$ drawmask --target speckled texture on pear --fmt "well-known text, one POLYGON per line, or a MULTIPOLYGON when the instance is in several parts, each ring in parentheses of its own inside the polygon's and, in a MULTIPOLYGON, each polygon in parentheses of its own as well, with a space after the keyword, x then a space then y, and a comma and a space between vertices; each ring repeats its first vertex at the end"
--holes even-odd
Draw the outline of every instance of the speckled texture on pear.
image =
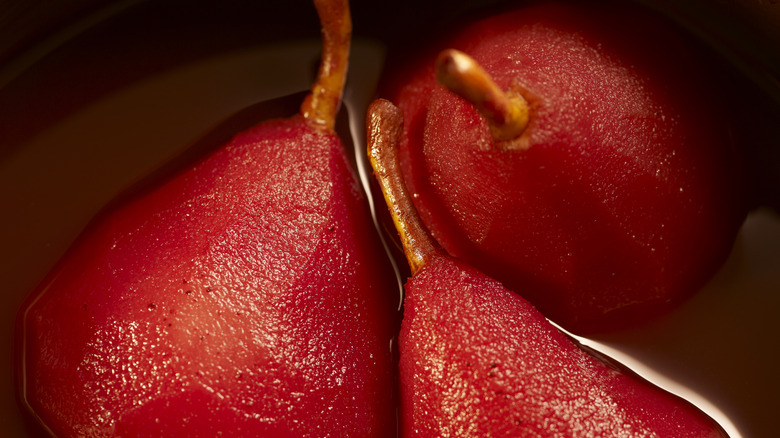
POLYGON ((697 291, 725 261, 746 212, 744 181, 728 121, 724 95, 712 80, 716 75, 685 40, 644 11, 613 5, 586 5, 552 1, 493 16, 453 31, 454 35, 417 58, 389 82, 385 94, 403 110, 405 119, 401 156, 405 178, 424 223, 447 251, 520 291, 551 319, 578 333, 600 331, 638 322, 668 309, 697 291), (529 148, 504 150, 490 136, 488 125, 467 102, 435 83, 433 64, 438 49, 455 48, 473 57, 493 78, 500 88, 527 95, 534 111, 524 140, 529 148))
POLYGON ((25 312, 25 399, 53 431, 64 436, 133 435, 147 433, 216 435, 271 434, 275 436, 378 436, 394 431, 393 372, 389 344, 395 329, 394 277, 378 242, 365 202, 336 135, 322 133, 297 118, 267 122, 237 136, 230 144, 157 188, 104 215, 64 260, 25 312))
POLYGON ((486 436, 549 437, 722 437, 720 427, 690 404, 589 355, 553 326, 529 303, 494 280, 460 262, 437 256, 406 284, 405 315, 399 340, 403 437, 482 437, 486 436))

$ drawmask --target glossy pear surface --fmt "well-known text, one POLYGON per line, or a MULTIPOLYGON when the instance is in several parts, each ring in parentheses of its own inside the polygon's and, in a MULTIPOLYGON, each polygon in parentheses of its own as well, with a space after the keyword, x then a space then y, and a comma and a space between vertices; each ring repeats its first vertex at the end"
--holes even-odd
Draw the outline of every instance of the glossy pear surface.
POLYGON ((554 321, 575 332, 609 331, 666 311, 702 287, 725 261, 746 213, 744 178, 736 145, 739 135, 728 120, 728 83, 718 82, 719 74, 698 46, 648 11, 608 2, 550 2, 531 3, 521 9, 492 16, 455 30, 389 73, 381 93, 399 106, 405 115, 401 157, 405 178, 424 223, 445 250, 517 290, 554 321), (455 48, 473 57, 506 93, 523 97, 531 107, 530 125, 514 140, 495 140, 485 119, 470 103, 437 84, 433 64, 440 49, 455 48))
POLYGON ((395 436, 394 370, 389 344, 395 333, 395 281, 376 236, 366 203, 338 137, 296 117, 263 123, 235 137, 228 145, 159 186, 100 216, 30 300, 20 318, 22 341, 20 370, 23 400, 37 417, 57 436, 94 436, 158 434, 172 436, 328 436, 395 436))
POLYGON ((689 403, 654 386, 618 366, 587 353, 551 324, 529 303, 497 282, 463 263, 444 257, 433 259, 407 282, 404 320, 399 340, 402 408, 402 437, 452 436, 469 437, 706 437, 710 438, 727 436, 715 422, 689 403))

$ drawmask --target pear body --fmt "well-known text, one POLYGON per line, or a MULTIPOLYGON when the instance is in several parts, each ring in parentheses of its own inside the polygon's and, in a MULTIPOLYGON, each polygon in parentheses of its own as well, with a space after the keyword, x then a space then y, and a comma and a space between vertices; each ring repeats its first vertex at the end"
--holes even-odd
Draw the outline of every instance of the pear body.
POLYGON ((407 282, 404 318, 399 338, 402 437, 456 436, 463 437, 722 437, 726 435, 716 423, 695 407, 612 364, 587 353, 551 324, 527 301, 477 270, 450 258, 436 257, 407 282))
POLYGON ((265 122, 238 135, 224 147, 155 188, 100 216, 24 307, 20 317, 20 377, 23 401, 48 429, 59 436, 313 436, 395 436, 394 368, 390 350, 397 317, 393 273, 384 257, 364 199, 338 136, 318 130, 299 116, 265 122))
POLYGON ((649 12, 610 2, 550 2, 532 2, 523 8, 489 17, 457 30, 390 75, 382 92, 405 113, 404 134, 400 152, 405 179, 425 225, 447 251, 518 291, 555 322, 577 333, 609 331, 667 311, 702 287, 726 260, 747 210, 741 159, 735 145, 739 135, 730 124, 725 87, 699 48, 649 12), (439 49, 456 48, 473 57, 504 91, 524 96, 531 105, 531 123, 521 137, 512 143, 493 140, 487 122, 470 104, 436 83, 433 62, 439 49))

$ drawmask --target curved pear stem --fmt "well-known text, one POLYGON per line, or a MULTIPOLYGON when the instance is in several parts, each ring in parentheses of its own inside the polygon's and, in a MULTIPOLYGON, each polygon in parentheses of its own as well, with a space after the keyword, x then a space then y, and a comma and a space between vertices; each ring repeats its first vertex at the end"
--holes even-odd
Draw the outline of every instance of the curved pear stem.
POLYGON ((472 58, 464 53, 453 49, 447 49, 440 53, 436 62, 436 75, 439 83, 468 101, 480 112, 489 124, 493 137, 498 140, 507 141, 515 139, 522 135, 529 123, 531 110, 527 100, 518 94, 508 94, 501 90, 486 71, 472 58))
POLYGON ((314 0, 322 28, 323 51, 317 78, 301 107, 301 113, 305 119, 328 130, 333 130, 340 105, 348 68, 350 46, 351 42, 352 24, 348 0, 314 0))
POLYGON ((369 160, 373 169, 401 241, 405 255, 411 269, 412 275, 416 273, 441 251, 423 224, 412 201, 402 177, 398 155, 398 147, 400 143, 403 125, 403 117, 400 110, 387 100, 378 99, 369 106, 367 117, 367 144, 369 160))

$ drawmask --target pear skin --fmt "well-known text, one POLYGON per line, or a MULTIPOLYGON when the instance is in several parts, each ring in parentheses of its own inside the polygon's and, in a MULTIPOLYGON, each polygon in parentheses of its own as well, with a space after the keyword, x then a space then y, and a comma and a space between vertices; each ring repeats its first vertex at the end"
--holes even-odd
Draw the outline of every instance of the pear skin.
POLYGON ((380 95, 394 102, 406 114, 401 150, 404 177, 426 227, 447 252, 495 278, 533 303, 556 323, 576 334, 602 333, 639 325, 674 309, 709 282, 728 258, 751 202, 743 154, 749 140, 741 134, 735 108, 741 104, 722 64, 708 56, 707 49, 646 8, 625 2, 552 0, 526 3, 509 10, 491 10, 488 17, 473 19, 390 66, 380 95))
POLYGON ((224 146, 156 187, 103 214, 92 224, 21 310, 19 365, 21 402, 48 432, 58 436, 291 436, 395 436, 395 367, 389 345, 396 334, 396 280, 377 236, 365 199, 339 136, 333 130, 346 72, 351 24, 346 1, 321 1, 316 4, 323 22, 324 66, 298 116, 266 121, 237 135, 224 146))

